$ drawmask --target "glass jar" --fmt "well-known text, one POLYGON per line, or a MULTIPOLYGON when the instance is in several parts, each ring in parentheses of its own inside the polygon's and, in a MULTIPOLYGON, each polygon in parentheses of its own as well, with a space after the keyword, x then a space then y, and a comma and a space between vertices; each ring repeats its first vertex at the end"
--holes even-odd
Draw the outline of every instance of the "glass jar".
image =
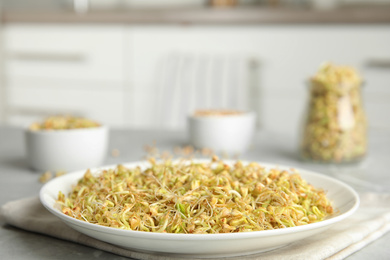
POLYGON ((307 114, 305 120, 301 142, 301 155, 303 159, 321 162, 341 163, 355 161, 363 158, 367 150, 367 125, 365 113, 363 109, 360 90, 362 81, 356 70, 350 67, 341 66, 337 66, 330 64, 324 64, 316 75, 310 79, 310 95, 307 114))

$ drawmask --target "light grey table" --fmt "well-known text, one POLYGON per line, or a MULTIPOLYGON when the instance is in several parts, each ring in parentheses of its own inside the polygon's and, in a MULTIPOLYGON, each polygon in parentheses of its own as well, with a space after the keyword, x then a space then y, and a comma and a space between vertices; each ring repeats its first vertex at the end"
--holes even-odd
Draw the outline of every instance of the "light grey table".
MULTIPOLYGON (((335 177, 348 183, 358 191, 390 192, 390 132, 377 130, 370 133, 370 146, 368 156, 361 162, 354 165, 345 165, 339 166, 309 163, 300 161, 296 150, 297 144, 295 136, 284 135, 273 133, 259 132, 251 149, 247 154, 241 156, 240 159, 268 162, 316 171, 335 177)), ((0 223, 0 259, 125 259, 125 258, 88 247, 25 231, 0 223)), ((9 201, 31 196, 37 196, 42 185, 38 180, 41 173, 32 171, 26 166, 23 133, 21 129, 0 126, 0 206, 9 201)), ((117 148, 120 152, 120 156, 116 157, 107 156, 106 164, 113 164, 141 160, 145 157, 146 153, 144 149, 144 145, 152 145, 154 140, 159 150, 172 150, 176 146, 183 146, 187 144, 185 132, 153 131, 112 130, 110 140, 110 151, 117 148)), ((390 259, 390 232, 349 257, 349 259, 390 259)))

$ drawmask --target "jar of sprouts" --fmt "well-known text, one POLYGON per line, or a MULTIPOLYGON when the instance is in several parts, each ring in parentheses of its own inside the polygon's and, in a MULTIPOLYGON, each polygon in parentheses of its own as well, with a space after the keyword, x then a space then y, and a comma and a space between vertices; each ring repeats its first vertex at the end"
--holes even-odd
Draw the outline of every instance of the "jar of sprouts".
POLYGON ((319 69, 318 73, 311 78, 309 86, 310 94, 308 107, 303 129, 303 134, 301 140, 301 155, 303 159, 321 162, 339 163, 357 161, 365 156, 367 149, 367 125, 366 118, 362 103, 361 92, 362 79, 359 74, 354 68, 346 66, 337 66, 329 63, 324 65, 319 69))

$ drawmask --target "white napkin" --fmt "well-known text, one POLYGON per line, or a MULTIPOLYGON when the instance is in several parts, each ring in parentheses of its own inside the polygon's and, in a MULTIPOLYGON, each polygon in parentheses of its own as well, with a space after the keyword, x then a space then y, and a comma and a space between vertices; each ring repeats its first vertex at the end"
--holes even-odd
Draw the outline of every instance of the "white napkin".
MULTIPOLYGON (((333 226, 325 232, 291 244, 285 247, 272 251, 243 257, 229 258, 230 259, 244 259, 248 260, 267 259, 287 259, 342 259, 364 247, 390 230, 390 194, 380 194, 368 193, 361 195, 361 207, 356 213, 347 219, 333 226)), ((119 255, 132 258, 146 260, 173 260, 185 259, 176 257, 151 255, 128 250, 97 240, 82 234, 70 228, 59 219, 47 211, 41 204, 38 198, 34 197, 10 202, 1 207, 0 216, 5 223, 26 230, 39 233, 85 245, 119 255)))

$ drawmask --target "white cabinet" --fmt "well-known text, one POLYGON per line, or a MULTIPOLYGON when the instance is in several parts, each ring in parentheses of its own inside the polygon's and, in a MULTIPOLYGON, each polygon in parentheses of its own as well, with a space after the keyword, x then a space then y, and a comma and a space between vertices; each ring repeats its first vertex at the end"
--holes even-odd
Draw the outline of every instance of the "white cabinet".
POLYGON ((30 120, 54 113, 67 113, 90 117, 109 125, 122 126, 125 120, 123 105, 125 92, 124 49, 124 32, 122 26, 62 25, 7 25, 4 30, 5 68, 8 122, 14 123, 26 122, 30 120))
MULTIPOLYGON (((9 121, 18 122, 47 113, 74 113, 92 117, 113 126, 127 126, 137 128, 160 127, 156 123, 156 101, 161 81, 159 74, 164 67, 163 59, 174 53, 211 54, 217 55, 229 53, 251 57, 260 63, 255 80, 260 88, 251 93, 251 102, 255 104, 258 111, 261 126, 271 131, 297 134, 307 101, 307 79, 316 72, 320 64, 326 61, 359 67, 367 82, 363 94, 371 127, 378 128, 390 128, 390 122, 387 117, 390 113, 390 99, 388 89, 388 71, 366 66, 368 62, 374 59, 390 60, 390 25, 252 25, 248 26, 184 25, 71 25, 6 25, 4 33, 6 76, 7 113, 9 121)), ((218 88, 215 84, 209 88, 218 88)))
MULTIPOLYGON (((155 77, 159 69, 158 65, 162 58, 172 52, 215 53, 242 53, 250 55, 259 61, 260 65, 258 77, 260 88, 259 95, 254 97, 260 105, 260 120, 263 127, 273 131, 297 135, 307 101, 307 79, 316 72, 321 63, 328 61, 338 64, 343 64, 355 66, 361 70, 364 77, 366 73, 373 75, 367 70, 366 63, 376 57, 390 59, 390 25, 282 25, 222 26, 195 26, 165 25, 163 26, 132 26, 127 29, 131 44, 131 57, 132 79, 136 96, 140 97, 135 105, 137 113, 133 123, 145 127, 154 126, 151 117, 143 117, 141 112, 145 110, 145 100, 150 100, 156 85, 155 77)), ((371 87, 369 83, 364 93, 367 97, 368 116, 373 118, 371 127, 378 127, 378 122, 390 129, 390 123, 387 117, 390 113, 390 109, 385 105, 376 105, 377 101, 368 96, 380 95, 380 91, 371 87)), ((390 103, 390 97, 386 97, 385 102, 390 103)), ((369 80, 374 80, 371 75, 369 80)))

